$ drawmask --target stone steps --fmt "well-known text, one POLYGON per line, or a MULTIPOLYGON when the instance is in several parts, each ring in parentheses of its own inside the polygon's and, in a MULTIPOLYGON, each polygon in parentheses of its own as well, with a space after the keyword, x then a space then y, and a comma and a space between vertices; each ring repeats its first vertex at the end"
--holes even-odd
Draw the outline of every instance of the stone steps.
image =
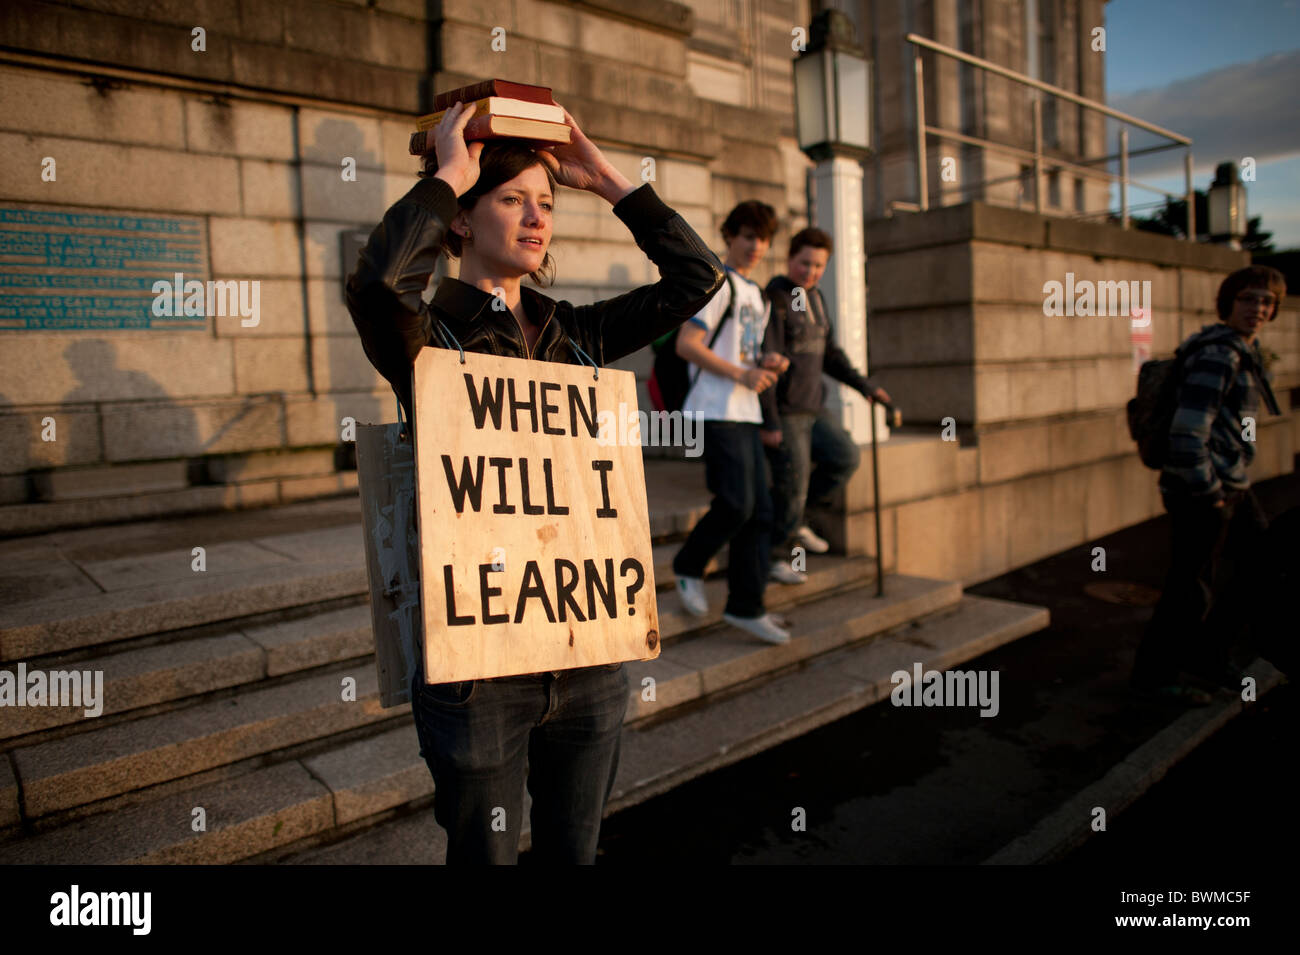
MULTIPOLYGON (((243 511, 270 506, 282 507, 306 501, 316 503, 334 496, 352 501, 358 512, 356 471, 342 471, 316 475, 263 477, 226 484, 187 486, 163 473, 151 476, 146 487, 133 486, 129 493, 120 488, 100 489, 83 478, 79 487, 95 490, 94 496, 63 499, 62 488, 75 477, 57 473, 53 484, 35 480, 33 490, 44 498, 55 494, 59 498, 29 501, 25 483, 7 488, 8 496, 0 499, 0 537, 66 532, 122 522, 165 520, 223 512, 233 516, 243 511)), ((703 505, 676 510, 650 510, 650 530, 655 539, 686 533, 708 508, 707 498, 703 505)), ((691 462, 671 461, 647 461, 647 479, 655 475, 702 474, 703 469, 691 462), (666 471, 665 464, 676 465, 675 470, 666 471)))
POLYGON ((637 804, 703 774, 735 762, 887 698, 894 687, 890 675, 920 662, 925 670, 944 670, 1048 626, 1049 616, 1046 608, 964 595, 951 614, 915 622, 887 638, 839 648, 808 661, 807 665, 703 707, 690 708, 681 717, 626 732, 620 770, 607 812, 613 812, 637 804))
POLYGON ((216 576, 153 584, 148 586, 57 601, 44 600, 11 606, 0 611, 0 658, 9 661, 26 660, 142 636, 163 633, 291 607, 306 606, 343 597, 354 597, 367 593, 365 564, 346 561, 304 565, 266 566, 216 576))
MULTIPOLYGON (((323 601, 349 597, 369 599, 360 524, 207 547, 207 572, 193 572, 190 548, 101 561, 83 561, 79 567, 104 591, 13 603, 0 608, 0 661, 27 660, 91 648, 98 645, 228 621, 237 617, 312 605, 323 601), (129 586, 131 581, 145 578, 155 581, 147 586, 129 586)), ((680 543, 661 543, 653 548, 656 584, 660 591, 673 587, 671 561, 680 543)), ((685 512, 674 516, 674 522, 692 524, 701 515, 685 512)), ((725 566, 714 561, 710 570, 725 566)))
MULTIPOLYGON (((703 707, 690 708, 675 718, 644 720, 625 729, 617 778, 606 815, 645 801, 695 777, 730 764, 887 698, 893 687, 889 675, 920 661, 926 669, 946 669, 1047 626, 1047 610, 1003 601, 964 596, 953 613, 929 618, 903 631, 835 650, 703 707)), ((275 860, 294 864, 425 864, 445 857, 445 832, 433 821, 431 809, 424 809, 363 830, 336 843, 310 848, 275 860)), ((529 838, 526 808, 521 846, 527 849, 529 838)), ((829 601, 822 611, 829 615, 845 609, 829 601)))
POLYGON ((156 864, 224 864, 244 858, 249 852, 290 843, 327 830, 333 825, 333 800, 330 791, 295 760, 218 783, 168 795, 137 806, 95 816, 0 849, 0 861, 14 863, 107 865, 128 862, 156 864), (205 831, 195 831, 195 809, 204 811, 205 831))
MULTIPOLYGON (((79 708, 33 707, 10 710, 22 720, 61 718, 84 724, 80 732, 27 745, 18 738, 10 753, 22 781, 26 817, 33 819, 211 769, 362 726, 403 712, 405 707, 381 708, 370 640, 367 605, 307 617, 221 636, 161 645, 80 662, 79 667, 105 670, 104 698, 128 709, 156 702, 160 694, 183 691, 187 683, 211 684, 235 679, 241 668, 248 678, 238 695, 188 702, 172 697, 176 707, 103 726, 82 718, 79 708), (308 668, 314 669, 270 686, 257 685, 261 679, 308 668), (355 679, 355 701, 342 701, 341 680, 348 675, 355 679), (313 668, 337 663, 347 667, 322 675, 313 668), (144 694, 131 702, 124 696, 134 690, 144 694)), ((862 579, 862 560, 822 559, 805 584, 795 587, 773 587, 773 607, 781 608, 862 579)), ((674 606, 677 598, 669 596, 659 624, 667 642, 720 621, 725 581, 710 581, 706 586, 714 609, 707 618, 693 618, 674 606)))
MULTIPOLYGON (((27 661, 27 671, 67 669, 103 671, 103 716, 109 716, 149 706, 172 703, 191 697, 370 655, 373 650, 369 605, 314 612, 288 619, 242 627, 218 634, 190 637, 60 662, 57 658, 27 661)), ((705 585, 716 611, 702 622, 681 612, 675 597, 666 592, 672 587, 671 560, 677 544, 655 547, 656 580, 662 593, 660 631, 666 642, 689 630, 722 619, 719 609, 725 600, 725 582, 714 580, 705 585)), ((852 582, 868 569, 863 561, 813 558, 807 584, 774 588, 773 598, 779 607, 852 582)), ((8 708, 0 725, 0 741, 84 721, 83 707, 42 706, 8 708)), ((242 606, 247 599, 241 591, 234 599, 242 606)))
MULTIPOLYGON (((77 860, 86 861, 226 861, 274 851, 294 841, 318 837, 428 797, 431 785, 405 708, 379 709, 372 661, 366 657, 333 672, 309 674, 281 684, 12 751, 28 819, 192 775, 313 740, 326 743, 311 755, 167 794, 68 823, 0 847, 0 862, 77 860), (357 702, 340 701, 340 680, 347 674, 357 678, 357 702), (328 745, 328 737, 351 731, 353 736, 382 721, 386 724, 364 738, 328 745), (195 833, 190 824, 195 806, 207 809, 208 832, 195 833), (233 857, 232 839, 242 847, 233 857)), ((787 646, 771 647, 730 628, 710 629, 667 649, 659 661, 629 664, 630 692, 629 722, 658 718, 698 699, 735 690, 852 641, 859 641, 913 619, 960 606, 960 589, 956 583, 891 577, 889 595, 881 601, 862 587, 800 605, 790 612, 798 636, 787 646), (641 699, 644 676, 656 679, 656 702, 641 699)))
POLYGON ((396 715, 402 708, 386 711, 380 708, 375 670, 363 661, 345 671, 307 676, 286 683, 87 731, 10 751, 23 791, 25 815, 31 819, 188 776, 275 750, 326 737, 396 715), (355 678, 355 701, 342 700, 342 679, 355 678))
MULTIPOLYGON (((266 676, 265 651, 238 631, 225 634, 181 640, 49 666, 29 661, 27 669, 103 671, 102 718, 160 703, 165 703, 259 680, 266 676)), ((0 724, 0 741, 63 726, 85 723, 86 730, 97 725, 84 716, 84 707, 26 706, 7 710, 0 724)))
POLYGON ((136 488, 126 493, 58 500, 27 502, 23 493, 16 503, 0 504, 0 536, 13 536, 65 531, 120 522, 159 520, 216 512, 237 513, 237 509, 255 508, 323 498, 328 495, 356 497, 356 472, 343 471, 324 475, 274 478, 239 483, 166 488, 156 483, 147 489, 136 488))

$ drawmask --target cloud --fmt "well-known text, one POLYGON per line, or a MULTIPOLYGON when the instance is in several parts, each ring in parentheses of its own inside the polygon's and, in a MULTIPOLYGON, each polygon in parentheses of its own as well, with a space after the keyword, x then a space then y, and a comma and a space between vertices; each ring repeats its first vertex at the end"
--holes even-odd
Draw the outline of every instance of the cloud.
MULTIPOLYGON (((1169 84, 1164 87, 1120 95, 1108 101, 1110 106, 1193 139, 1192 154, 1198 173, 1214 167, 1218 162, 1252 156, 1260 163, 1300 155, 1300 124, 1295 122, 1297 92, 1300 88, 1300 50, 1272 54, 1259 60, 1235 64, 1169 84)), ((1142 160, 1139 173, 1143 178, 1182 171, 1182 150, 1171 150, 1142 160)), ((1158 138, 1151 134, 1131 129, 1131 148, 1158 138)))

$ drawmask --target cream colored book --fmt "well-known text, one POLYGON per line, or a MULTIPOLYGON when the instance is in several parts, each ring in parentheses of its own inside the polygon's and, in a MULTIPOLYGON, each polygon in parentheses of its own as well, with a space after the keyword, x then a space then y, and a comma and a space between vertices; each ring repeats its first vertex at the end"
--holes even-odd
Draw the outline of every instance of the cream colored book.
MULTIPOLYGON (((464 131, 464 138, 467 142, 503 138, 523 139, 554 143, 570 143, 571 131, 567 124, 489 115, 471 118, 464 131)), ((409 152, 413 155, 422 155, 435 149, 435 129, 417 131, 411 134, 409 152)))
MULTIPOLYGON (((560 123, 564 122, 563 107, 553 104, 546 104, 511 98, 493 96, 475 100, 474 117, 489 115, 536 120, 560 123)), ((442 120, 446 110, 420 116, 417 122, 417 130, 421 131, 434 128, 442 120)))

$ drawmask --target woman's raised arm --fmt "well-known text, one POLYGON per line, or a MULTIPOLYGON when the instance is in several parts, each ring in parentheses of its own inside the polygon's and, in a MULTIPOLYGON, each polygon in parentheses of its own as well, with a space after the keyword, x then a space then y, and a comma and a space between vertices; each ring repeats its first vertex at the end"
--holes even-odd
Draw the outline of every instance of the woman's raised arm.
POLYGON ((370 236, 346 285, 346 301, 366 354, 376 369, 391 383, 409 410, 410 406, 410 378, 413 362, 430 337, 430 320, 421 297, 434 270, 446 233, 458 210, 457 196, 471 188, 478 178, 482 143, 465 144, 463 131, 472 115, 472 103, 450 108, 437 128, 436 151, 440 167, 434 177, 420 181, 390 208, 370 236))
POLYGON ((628 194, 615 205, 613 211, 629 228, 638 246, 659 269, 660 281, 575 310, 579 331, 586 341, 583 346, 603 365, 636 351, 700 312, 725 281, 722 264, 686 221, 659 198, 648 182, 628 194))
POLYGON ((606 159, 565 109, 565 120, 571 129, 571 143, 540 146, 537 151, 559 184, 596 193, 606 199, 631 231, 638 245, 660 269, 661 281, 574 311, 583 347, 602 364, 635 351, 679 325, 702 308, 725 280, 720 263, 681 216, 662 202, 648 182, 636 187, 606 159))
POLYGON ((451 186, 439 179, 422 180, 388 210, 362 250, 346 285, 346 303, 368 359, 409 407, 411 369, 416 356, 430 338, 430 320, 421 298, 436 265, 447 229, 458 208, 451 186))

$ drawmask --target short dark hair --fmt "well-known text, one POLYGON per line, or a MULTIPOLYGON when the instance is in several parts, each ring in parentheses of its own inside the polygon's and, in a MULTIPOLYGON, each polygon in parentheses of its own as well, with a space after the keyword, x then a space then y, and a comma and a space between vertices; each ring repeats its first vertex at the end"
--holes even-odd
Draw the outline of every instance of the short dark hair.
POLYGON ((828 255, 833 254, 833 242, 829 234, 824 231, 814 227, 808 227, 795 234, 790 241, 788 258, 793 258, 803 248, 808 246, 827 250, 828 255))
POLYGON ((1270 290, 1278 300, 1268 321, 1273 321, 1280 310, 1282 302, 1287 290, 1285 279, 1281 272, 1271 267, 1262 265, 1252 265, 1229 274, 1221 283, 1217 296, 1216 307, 1220 320, 1226 321, 1232 313, 1236 296, 1245 288, 1260 288, 1270 290))
MULTIPOLYGON (((479 158, 480 175, 474 185, 457 200, 461 209, 467 212, 475 207, 479 198, 533 166, 540 165, 546 176, 554 197, 557 184, 551 171, 526 140, 499 139, 486 142, 479 158)), ((548 250, 540 268, 528 276, 538 286, 553 285, 555 264, 548 250)), ((448 227, 442 250, 449 258, 459 258, 463 253, 463 238, 448 227)), ((431 178, 438 170, 437 153, 431 152, 422 157, 422 167, 418 175, 422 178, 431 178)))
POLYGON ((732 209, 721 226, 721 232, 725 241, 739 235, 742 228, 749 226, 762 239, 770 241, 776 231, 778 222, 775 210, 772 206, 757 200, 747 200, 740 203, 732 209))

